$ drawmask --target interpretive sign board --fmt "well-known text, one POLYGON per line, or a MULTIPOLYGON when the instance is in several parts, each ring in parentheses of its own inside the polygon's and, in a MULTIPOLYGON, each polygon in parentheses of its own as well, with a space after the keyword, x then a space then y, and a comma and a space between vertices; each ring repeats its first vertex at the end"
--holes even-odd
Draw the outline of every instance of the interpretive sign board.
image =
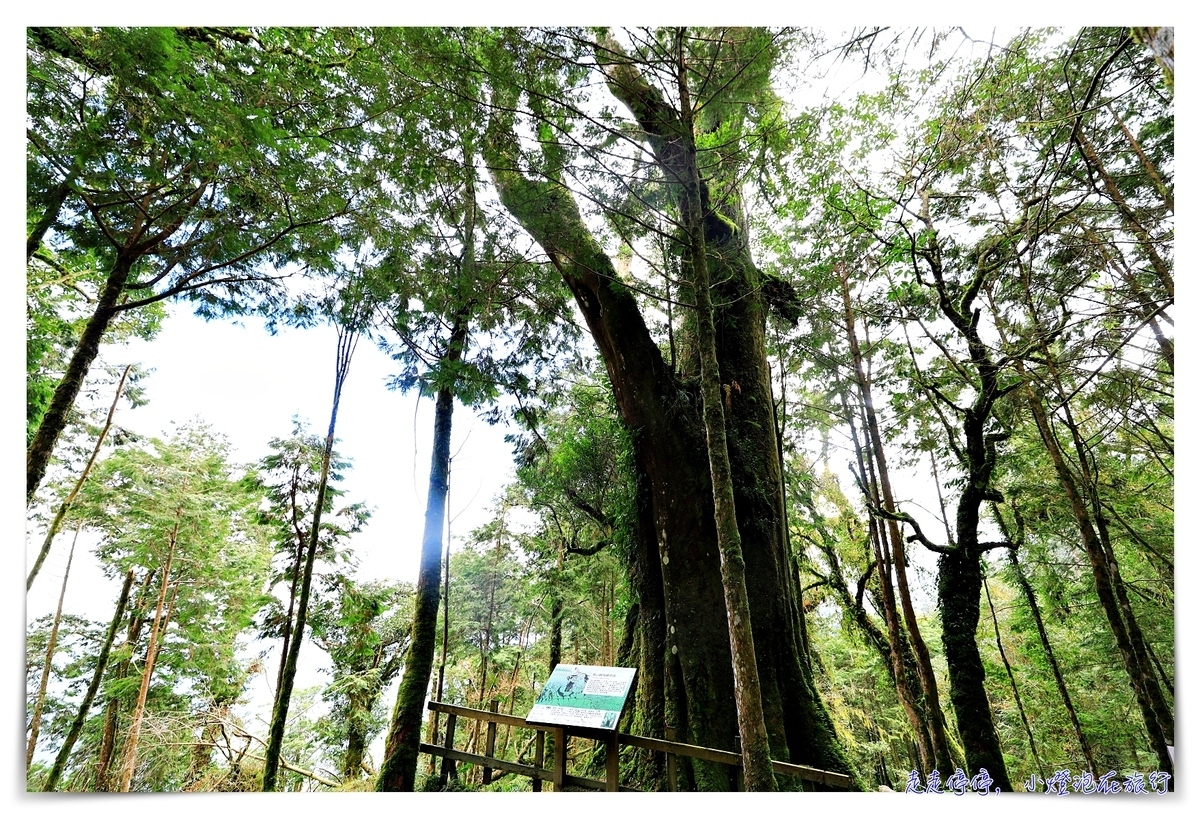
POLYGON ((631 668, 559 664, 554 669, 526 718, 527 722, 547 725, 615 730, 637 670, 631 668))

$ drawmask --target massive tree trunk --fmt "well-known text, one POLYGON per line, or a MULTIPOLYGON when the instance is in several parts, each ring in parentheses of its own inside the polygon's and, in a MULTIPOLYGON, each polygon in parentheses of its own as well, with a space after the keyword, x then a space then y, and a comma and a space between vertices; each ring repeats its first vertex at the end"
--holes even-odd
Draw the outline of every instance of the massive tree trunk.
MULTIPOLYGON (((415 785, 422 715, 432 670, 437 637, 437 616, 441 578, 441 554, 447 495, 449 487, 450 445, 454 396, 452 388, 448 386, 438 389, 435 410, 433 449, 419 574, 417 583, 412 637, 386 743, 385 758, 380 768, 376 784, 377 791, 413 791, 415 785)), ((455 322, 447 349, 447 360, 452 363, 461 359, 467 341, 467 317, 462 313, 455 322)))
MULTIPOLYGON (((636 466, 649 485, 662 582, 671 717, 677 720, 683 741, 731 750, 737 728, 733 677, 704 426, 699 407, 698 384, 669 368, 647 327, 633 294, 621 284, 613 263, 590 234, 570 193, 559 182, 531 179, 520 172, 512 119, 500 106, 490 119, 485 154, 503 203, 541 245, 572 292, 604 360, 622 419, 632 433, 636 466)), ((779 461, 764 340, 765 314, 760 275, 750 259, 742 217, 733 199, 705 208, 704 235, 713 282, 719 382, 727 387, 725 420, 737 518, 746 567, 746 583, 766 725, 772 757, 843 772, 850 768, 814 686, 801 650, 798 597, 785 538, 779 461)), ((610 87, 631 109, 646 131, 669 178, 680 178, 668 140, 678 133, 677 115, 631 66, 613 67, 610 87)), ((692 781, 701 789, 729 789, 733 784, 728 768, 696 763, 692 781)))

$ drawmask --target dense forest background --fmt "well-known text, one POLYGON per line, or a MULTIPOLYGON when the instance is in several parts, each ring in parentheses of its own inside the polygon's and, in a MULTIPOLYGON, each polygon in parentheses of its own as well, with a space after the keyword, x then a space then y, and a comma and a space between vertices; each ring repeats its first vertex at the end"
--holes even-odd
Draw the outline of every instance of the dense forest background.
MULTIPOLYGON (((741 752, 749 790, 798 786, 770 773, 769 758, 845 773, 865 791, 987 775, 1002 790, 1157 791, 1174 786, 1174 36, 1171 28, 1015 29, 993 42, 957 29, 30 28, 26 31, 27 588, 54 583, 58 609, 26 621, 26 760, 29 791, 412 790, 439 786, 416 742, 433 738, 425 697, 522 716, 557 662, 629 666, 640 672, 621 730, 741 752), (297 418, 242 463, 220 430, 197 419, 155 436, 135 433, 125 418, 155 396, 126 342, 152 340, 182 307, 210 321, 261 322, 270 334, 328 328, 335 367, 308 373, 329 392, 319 429, 297 418), (392 362, 390 386, 433 406, 423 534, 407 581, 362 570, 355 549, 391 486, 357 497, 342 486, 353 465, 338 449, 341 398, 360 346, 379 348, 392 362), (447 538, 447 496, 456 482, 451 431, 472 413, 505 430, 512 453, 511 475, 481 525, 447 538), (102 619, 71 614, 72 563, 98 564, 113 594, 102 619), (319 653, 322 674, 301 672, 319 653)), ((622 783, 643 789, 666 787, 661 754, 622 755, 622 783)), ((720 764, 680 764, 684 788, 728 791, 737 782, 720 764)), ((529 763, 533 734, 500 728, 500 756, 529 763)), ((603 754, 578 741, 569 762, 580 775, 604 769, 603 754)), ((484 789, 478 769, 464 766, 452 789, 484 789)), ((487 790, 529 789, 528 780, 497 773, 487 790)), ((482 731, 459 724, 462 747, 478 748, 482 731)), ((254 394, 229 395, 254 413, 254 394)))

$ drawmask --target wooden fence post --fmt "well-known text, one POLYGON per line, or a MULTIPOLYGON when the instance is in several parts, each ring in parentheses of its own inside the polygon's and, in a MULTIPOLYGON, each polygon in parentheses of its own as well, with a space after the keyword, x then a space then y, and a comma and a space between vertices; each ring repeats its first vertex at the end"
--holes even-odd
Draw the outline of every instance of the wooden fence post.
POLYGON ((618 732, 614 729, 607 738, 606 757, 606 792, 619 792, 619 745, 618 732))
POLYGON ((564 790, 566 769, 568 734, 565 728, 554 728, 554 754, 553 783, 555 791, 560 792, 564 790))
MULTIPOLYGON (((486 732, 485 750, 484 755, 490 758, 494 755, 495 743, 497 728, 495 721, 489 720, 487 725, 486 732)), ((484 766, 482 774, 482 781, 483 785, 487 785, 491 783, 492 777, 492 768, 484 766)), ((490 703, 489 709, 491 713, 498 713, 499 698, 493 698, 490 703)))
MULTIPOLYGON (((544 755, 545 731, 539 729, 536 730, 535 743, 534 765, 539 771, 543 769, 544 755)), ((542 792, 542 781, 539 777, 532 780, 532 792, 542 792)))
MULTIPOLYGON (((668 789, 671 792, 677 792, 676 767, 676 754, 667 752, 666 754, 668 789)), ((676 740, 676 729, 672 726, 665 726, 665 736, 667 740, 672 742, 676 740)))
MULTIPOLYGON (((436 744, 438 740, 439 729, 440 713, 436 711, 432 711, 430 715, 430 724, 428 736, 428 743, 432 745, 436 744)), ((431 775, 435 772, 435 757, 431 755, 429 756, 427 773, 431 775)))
MULTIPOLYGON (((448 776, 457 779, 455 763, 450 757, 444 756, 442 760, 441 769, 439 780, 440 786, 444 789, 447 784, 448 776)), ((448 751, 453 750, 457 716, 453 713, 449 713, 447 717, 444 747, 448 751)))

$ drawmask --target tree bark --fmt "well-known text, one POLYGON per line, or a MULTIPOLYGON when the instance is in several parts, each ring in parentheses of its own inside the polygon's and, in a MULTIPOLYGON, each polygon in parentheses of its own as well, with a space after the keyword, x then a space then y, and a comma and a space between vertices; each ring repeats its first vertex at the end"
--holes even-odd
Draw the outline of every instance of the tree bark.
MULTIPOLYGON (((728 624, 725 615, 707 449, 696 381, 683 378, 667 366, 631 292, 621 285, 612 262, 589 233, 569 192, 555 180, 534 180, 520 173, 510 110, 515 99, 500 100, 489 121, 484 153, 503 203, 540 244, 574 296, 604 360, 619 410, 633 440, 636 465, 649 482, 666 620, 669 718, 677 721, 683 741, 731 750, 737 722, 728 624)), ((730 386, 726 425, 734 499, 746 568, 746 581, 765 720, 773 757, 849 773, 851 769, 814 687, 801 648, 797 591, 783 532, 780 470, 765 349, 765 314, 760 275, 750 259, 742 218, 733 199, 720 204, 727 212, 706 209, 703 230, 712 280, 720 282, 714 295, 719 382, 730 386)), ((609 65, 610 88, 637 116, 669 178, 681 178, 665 139, 678 137, 677 116, 631 66, 609 65)), ((734 785, 727 768, 700 762, 692 766, 692 782, 701 789, 729 789, 734 785)))
POLYGON ((276 693, 263 775, 263 792, 275 791, 285 728, 304 632, 322 516, 328 486, 330 465, 335 439, 336 424, 341 394, 358 337, 355 329, 338 326, 338 348, 335 366, 335 385, 329 425, 322 458, 321 470, 309 539, 294 630, 282 681, 276 693))
POLYGON ((168 626, 175 598, 173 593, 170 605, 164 613, 172 565, 177 545, 181 509, 177 509, 175 525, 170 536, 169 550, 162 571, 162 577, 154 621, 151 628, 139 692, 129 730, 123 750, 119 786, 120 792, 129 792, 136 765, 140 732, 145 711, 150 682, 157 659, 159 642, 168 626))
POLYGON ((97 658, 93 675, 75 718, 70 727, 53 765, 42 787, 42 792, 51 792, 55 790, 76 741, 81 732, 88 713, 100 686, 117 630, 124 615, 127 606, 134 577, 134 572, 131 568, 126 575, 111 623, 97 658))
POLYGON ((115 308, 123 292, 136 257, 127 252, 118 255, 101 291, 93 313, 86 323, 82 334, 59 384, 27 450, 27 504, 32 503, 34 495, 44 476, 56 443, 67 422, 68 416, 81 389, 91 365, 99 353, 99 345, 115 313, 115 308))
MULTIPOLYGON (((384 761, 381 765, 376 783, 376 791, 414 791, 422 714, 431 675, 437 638, 437 616, 441 578, 442 539, 450 472, 450 445, 454 396, 451 386, 438 389, 435 409, 433 446, 420 566, 417 583, 412 638, 387 738, 384 761)), ((464 313, 455 322, 447 348, 447 360, 454 363, 462 358, 467 342, 467 318, 464 313)))
POLYGON ((30 725, 27 745, 26 762, 27 771, 31 764, 37 741, 49 678, 52 670, 52 663, 62 616, 62 610, 74 552, 79 532, 82 527, 82 520, 77 527, 68 558, 65 570, 51 630, 48 639, 43 668, 30 725))
POLYGON ((126 366, 120 378, 104 424, 98 436, 92 452, 81 473, 68 495, 61 504, 47 532, 41 549, 27 578, 27 593, 30 588, 50 550, 54 538, 57 534, 66 515, 70 509, 83 485, 86 481, 102 447, 104 441, 111 427, 114 415, 127 378, 132 368, 132 364, 126 366))

